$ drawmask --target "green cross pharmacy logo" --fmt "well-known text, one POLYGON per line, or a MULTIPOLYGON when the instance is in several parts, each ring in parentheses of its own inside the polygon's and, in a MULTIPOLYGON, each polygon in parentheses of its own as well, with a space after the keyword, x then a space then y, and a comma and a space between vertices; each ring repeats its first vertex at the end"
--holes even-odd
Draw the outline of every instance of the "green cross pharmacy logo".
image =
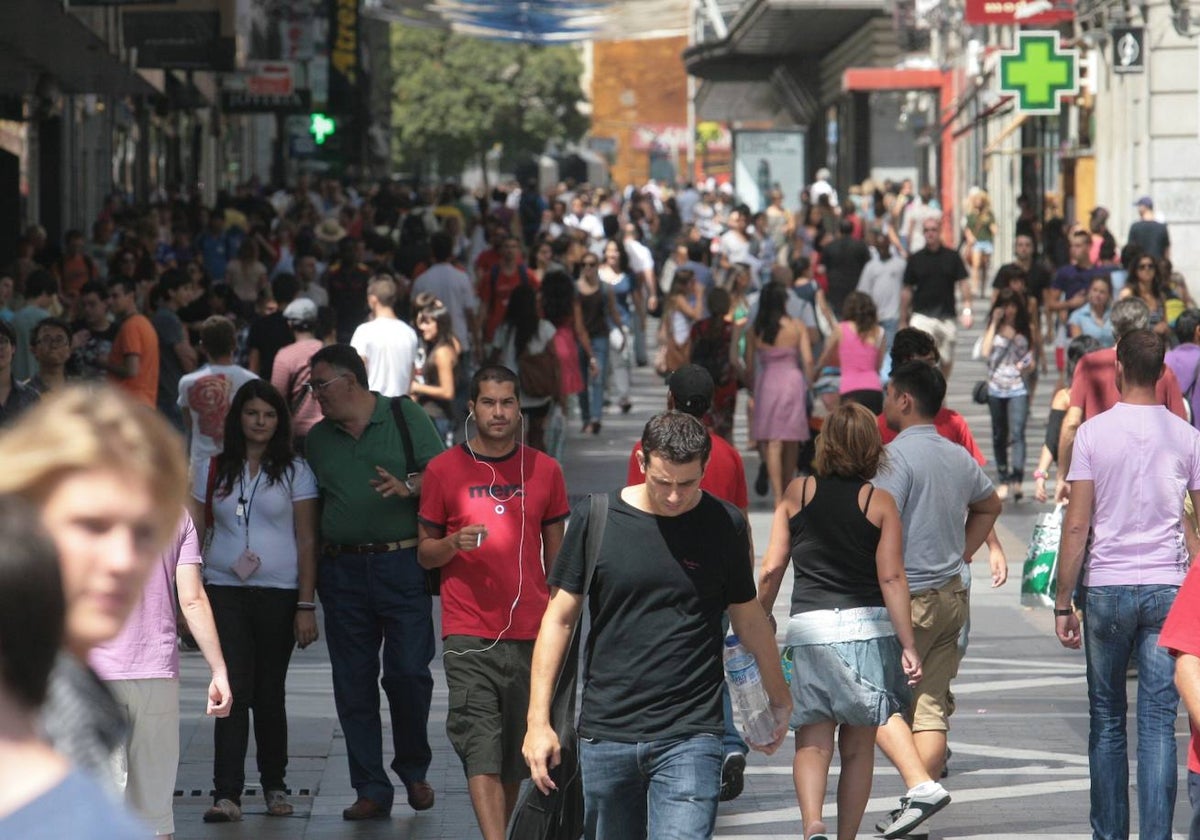
POLYGON ((1079 58, 1077 50, 1059 48, 1059 33, 1051 31, 1020 31, 1015 49, 1003 51, 999 54, 1000 80, 999 91, 1015 96, 1018 112, 1028 114, 1058 114, 1062 98, 1076 95, 1079 90, 1079 58))

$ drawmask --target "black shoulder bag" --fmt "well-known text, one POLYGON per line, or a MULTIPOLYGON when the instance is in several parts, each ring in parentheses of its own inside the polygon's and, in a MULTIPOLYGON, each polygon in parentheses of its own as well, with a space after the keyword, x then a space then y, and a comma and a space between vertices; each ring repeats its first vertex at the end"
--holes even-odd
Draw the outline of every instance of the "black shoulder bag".
MULTIPOLYGON (((575 708, 582 612, 575 626, 565 660, 556 681, 551 703, 551 722, 560 741, 560 764, 550 772, 557 789, 543 795, 534 784, 528 783, 518 799, 507 836, 508 840, 579 840, 584 833, 584 809, 582 779, 578 753, 578 738, 575 728, 575 708)), ((590 511, 585 542, 584 609, 593 579, 607 519, 608 494, 590 494, 590 511)))
MULTIPOLYGON (((400 435, 405 459, 405 467, 407 471, 412 472, 418 471, 418 463, 416 459, 410 430, 403 413, 403 401, 412 399, 406 395, 401 396, 390 399, 390 407, 395 423, 400 435)), ((440 586, 441 574, 440 569, 424 569, 425 585, 427 593, 435 597, 440 596, 440 586)), ((423 471, 424 465, 419 466, 423 471)))

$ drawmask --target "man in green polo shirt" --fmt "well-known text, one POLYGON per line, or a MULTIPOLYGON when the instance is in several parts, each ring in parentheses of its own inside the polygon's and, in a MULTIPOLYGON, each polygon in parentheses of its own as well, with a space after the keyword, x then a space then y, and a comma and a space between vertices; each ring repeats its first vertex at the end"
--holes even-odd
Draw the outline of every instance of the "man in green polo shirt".
POLYGON ((430 598, 417 557, 417 512, 423 466, 443 449, 440 438, 424 411, 407 399, 401 403, 415 463, 407 463, 404 441, 388 399, 369 390, 364 362, 350 345, 333 345, 320 349, 311 359, 310 388, 326 418, 311 429, 306 441, 306 455, 319 483, 323 505, 321 527, 324 547, 318 573, 318 592, 324 610, 336 708, 346 740, 351 780, 359 798, 342 813, 347 821, 389 817, 395 789, 383 765, 378 681, 382 644, 383 687, 389 699, 395 756, 391 765, 406 787, 408 802, 417 811, 434 805, 434 790, 425 779, 432 756, 426 730, 433 688, 429 665, 436 651, 430 598))

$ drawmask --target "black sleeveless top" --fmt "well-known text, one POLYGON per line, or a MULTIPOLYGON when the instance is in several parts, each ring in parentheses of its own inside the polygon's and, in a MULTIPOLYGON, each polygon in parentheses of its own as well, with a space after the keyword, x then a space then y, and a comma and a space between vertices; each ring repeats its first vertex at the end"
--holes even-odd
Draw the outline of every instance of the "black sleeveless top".
MULTIPOLYGON (((815 479, 816 487, 811 497, 802 501, 802 507, 789 521, 791 559, 794 575, 791 614, 834 608, 843 609, 884 605, 876 564, 876 551, 880 538, 880 528, 869 521, 858 503, 858 496, 865 482, 857 479, 825 478, 815 479)), ((873 486, 865 502, 868 510, 874 490, 873 486)))
POLYGON ((588 294, 580 293, 579 298, 583 323, 589 337, 607 336, 608 330, 606 315, 607 302, 603 285, 595 292, 588 294))

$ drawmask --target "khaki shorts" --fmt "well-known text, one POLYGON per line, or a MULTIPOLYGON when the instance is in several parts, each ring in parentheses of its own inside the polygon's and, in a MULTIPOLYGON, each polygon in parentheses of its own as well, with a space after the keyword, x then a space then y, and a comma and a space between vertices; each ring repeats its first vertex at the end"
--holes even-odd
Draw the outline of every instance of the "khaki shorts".
POLYGON ((128 742, 116 751, 113 760, 115 778, 123 785, 127 804, 158 835, 174 834, 173 810, 176 775, 179 762, 179 683, 178 679, 156 678, 109 681, 105 683, 124 710, 131 724, 128 742))
POLYGON ((959 660, 958 643, 959 634, 969 614, 969 591, 959 575, 939 588, 913 593, 911 597, 911 612, 916 650, 922 661, 924 676, 914 689, 913 731, 948 731, 948 717, 954 713, 954 703, 949 684, 957 674, 959 660))
POLYGON ((443 662, 448 688, 447 736, 461 761, 467 778, 479 775, 499 775, 503 783, 518 783, 530 775, 522 753, 529 699, 530 675, 533 641, 501 641, 491 647, 494 641, 471 636, 451 635, 445 639, 443 662))
POLYGON ((953 363, 957 336, 957 325, 954 318, 937 319, 918 313, 913 313, 909 320, 909 326, 927 332, 933 337, 943 365, 953 363))

